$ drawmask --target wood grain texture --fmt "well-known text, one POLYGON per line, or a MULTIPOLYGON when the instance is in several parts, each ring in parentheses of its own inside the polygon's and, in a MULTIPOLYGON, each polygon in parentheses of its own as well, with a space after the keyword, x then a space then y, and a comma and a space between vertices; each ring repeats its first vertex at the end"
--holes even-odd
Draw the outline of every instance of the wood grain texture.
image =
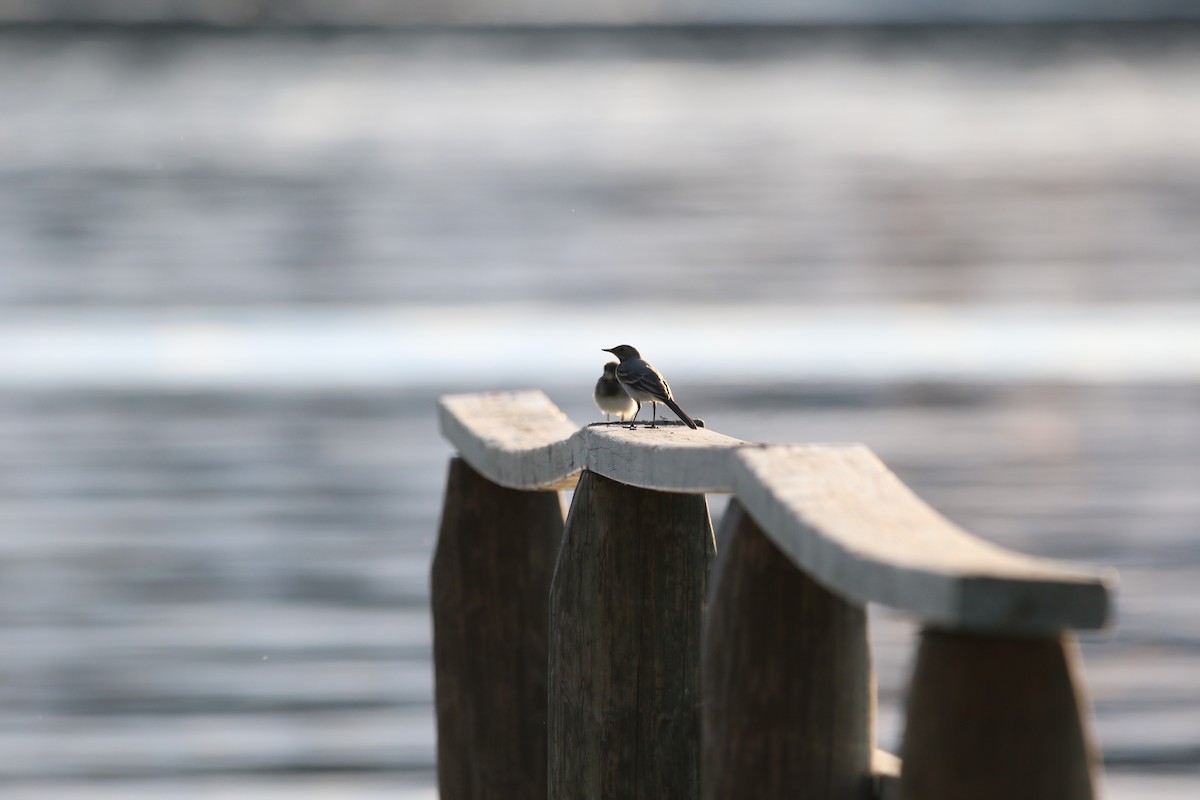
POLYGON ((1074 648, 1065 638, 1007 639, 926 630, 922 638, 909 697, 900 786, 900 800, 1013 800, 1089 800, 1095 796, 1095 751, 1081 715, 1087 703, 1082 699, 1074 648))
POLYGON ((634 429, 600 425, 579 429, 540 391, 443 396, 440 407, 442 431, 476 470, 500 485, 529 489, 571 486, 584 468, 626 485, 671 492, 733 491, 770 539, 799 567, 852 604, 878 603, 912 612, 924 620, 952 629, 1044 634, 1071 628, 1099 628, 1107 624, 1115 572, 1030 557, 1006 550, 967 533, 922 502, 863 445, 754 445, 705 429, 694 431, 681 426, 634 429))
POLYGON ((494 485, 457 458, 451 462, 439 537, 431 573, 431 598, 434 629, 435 693, 438 736, 438 776, 442 800, 535 800, 546 797, 546 682, 547 614, 550 578, 563 526, 563 507, 559 493, 518 491, 494 485))
POLYGON ((734 499, 724 515, 704 643, 704 800, 720 800, 806 798, 836 800, 867 797, 872 790, 873 688, 865 609, 845 602, 810 579, 779 551, 734 499))
POLYGON ((664 493, 626 486, 586 471, 576 488, 551 589, 549 675, 549 797, 557 800, 670 799, 693 800, 700 793, 700 642, 708 574, 715 543, 704 496, 664 493))

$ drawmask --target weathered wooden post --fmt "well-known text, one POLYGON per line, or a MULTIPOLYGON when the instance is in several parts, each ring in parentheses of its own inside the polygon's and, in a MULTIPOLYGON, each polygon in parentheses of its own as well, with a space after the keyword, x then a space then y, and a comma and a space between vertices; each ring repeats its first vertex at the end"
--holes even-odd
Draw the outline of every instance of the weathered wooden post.
POLYGON ((431 573, 438 740, 438 778, 442 800, 535 800, 546 797, 546 629, 549 582, 563 526, 563 505, 557 491, 523 491, 502 487, 481 476, 460 458, 451 459, 439 537, 431 573))
POLYGON ((868 790, 873 748, 873 686, 864 608, 838 597, 801 572, 768 538, 734 498, 723 519, 704 644, 704 800, 768 800, 803 797, 813 800, 863 798, 868 790))
POLYGON ((1084 718, 1086 704, 1075 662, 1074 646, 1065 635, 1019 637, 951 632, 930 628, 923 633, 910 692, 902 755, 904 766, 899 787, 901 800, 1013 800, 1090 800, 1097 795, 1093 774, 1098 762, 1084 718))
POLYGON ((700 795, 700 637, 709 568, 715 545, 705 496, 662 492, 625 485, 585 470, 576 489, 554 575, 550 605, 549 702, 549 797, 555 800, 608 800, 612 798, 692 799, 700 795))

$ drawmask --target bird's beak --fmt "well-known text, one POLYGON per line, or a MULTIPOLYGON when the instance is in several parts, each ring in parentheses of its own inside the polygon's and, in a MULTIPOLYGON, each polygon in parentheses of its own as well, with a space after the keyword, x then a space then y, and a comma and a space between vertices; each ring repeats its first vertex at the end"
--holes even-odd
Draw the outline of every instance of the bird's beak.
POLYGON ((601 348, 602 352, 607 352, 612 353, 613 351, 612 349, 606 348, 601 348))

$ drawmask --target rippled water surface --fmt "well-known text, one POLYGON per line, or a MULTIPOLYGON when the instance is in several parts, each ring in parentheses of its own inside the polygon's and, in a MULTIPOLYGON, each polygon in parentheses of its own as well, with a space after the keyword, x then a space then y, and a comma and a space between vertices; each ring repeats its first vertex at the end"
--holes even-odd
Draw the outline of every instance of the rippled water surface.
MULTIPOLYGON (((725 434, 765 441, 864 441, 935 507, 982 536, 1026 552, 1114 565, 1122 572, 1116 630, 1082 640, 1112 797, 1194 797, 1200 783, 1200 386, 1188 347, 1200 301, 1200 32, 1190 27, 876 32, 219 33, 60 29, 0 32, 0 323, 7 340, 0 391, 0 790, 12 797, 434 796, 428 573, 448 449, 435 432, 434 401, 442 390, 538 384, 579 423, 595 418, 588 397, 599 350, 573 356, 554 341, 613 346, 614 326, 654 332, 683 406, 725 434), (905 351, 915 316, 957 319, 963 347, 905 351), (790 368, 741 373, 720 345, 788 353, 790 368), (329 322, 368 318, 382 310, 404 322, 394 327, 329 322), (1153 370, 1136 369, 1137 353, 1165 353, 1153 370), (1018 335, 1029 312, 1045 344, 1018 335), (263 308, 288 322, 262 332, 263 308), (160 364, 191 365, 167 380, 160 364), (286 381, 262 365, 286 362, 286 381)), ((884 612, 874 616, 882 745, 896 746, 913 627, 884 612)))

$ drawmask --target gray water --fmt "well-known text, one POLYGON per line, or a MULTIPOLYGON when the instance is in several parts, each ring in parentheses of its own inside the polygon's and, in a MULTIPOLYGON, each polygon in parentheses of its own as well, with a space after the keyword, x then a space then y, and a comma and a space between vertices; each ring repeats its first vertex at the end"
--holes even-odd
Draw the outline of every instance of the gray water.
MULTIPOLYGON (((427 574, 449 449, 437 436, 433 405, 441 391, 534 385, 581 423, 595 418, 588 396, 601 348, 629 335, 668 372, 685 408, 722 433, 762 441, 864 441, 939 511, 986 538, 1026 552, 1117 566, 1122 580, 1114 631, 1081 637, 1111 797, 1193 797, 1200 786, 1200 398, 1194 338, 1200 305, 1200 28, 1145 29, 436 33, 0 31, 0 325, 6 340, 0 402, 0 790, 13 797, 434 796, 427 574), (740 374, 692 341, 787 352, 785 369, 740 374), (966 349, 904 350, 916 324, 950 315, 966 349), (402 321, 392 328, 342 324, 383 314, 402 321), (1037 342, 1017 335, 1029 313, 1039 322, 1037 342), (529 347, 546 351, 545 368, 530 369, 529 347), (1157 351, 1168 354, 1149 373, 1136 366, 1157 351), (262 312, 288 320, 263 332, 262 312)), ((896 747, 914 629, 910 620, 874 613, 882 745, 896 747)))

